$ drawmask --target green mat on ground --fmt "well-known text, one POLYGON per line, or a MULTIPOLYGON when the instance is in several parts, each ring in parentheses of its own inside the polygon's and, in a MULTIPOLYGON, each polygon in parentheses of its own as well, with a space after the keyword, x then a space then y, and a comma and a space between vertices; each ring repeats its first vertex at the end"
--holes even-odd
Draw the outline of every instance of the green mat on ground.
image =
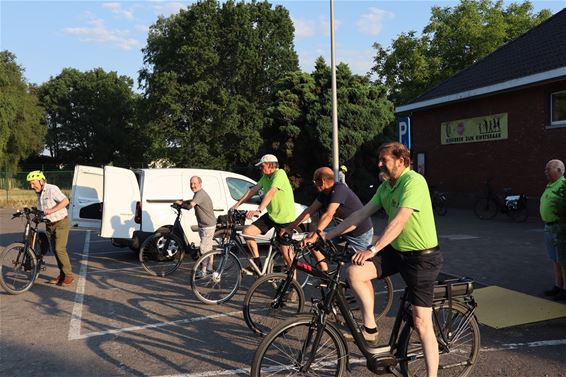
POLYGON ((481 288, 474 290, 473 295, 478 305, 476 312, 477 317, 480 323, 497 329, 558 318, 566 317, 566 304, 564 301, 560 302, 555 302, 496 286, 488 286, 490 287, 481 288))

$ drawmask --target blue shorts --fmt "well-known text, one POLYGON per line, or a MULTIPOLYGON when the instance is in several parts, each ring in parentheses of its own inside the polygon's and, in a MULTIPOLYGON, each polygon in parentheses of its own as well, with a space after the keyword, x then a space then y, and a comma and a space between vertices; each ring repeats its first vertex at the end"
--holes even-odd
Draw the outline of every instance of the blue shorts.
POLYGON ((554 262, 559 263, 566 266, 566 245, 564 242, 560 242, 557 234, 559 230, 560 224, 554 224, 552 225, 545 225, 544 230, 544 239, 547 252, 550 258, 554 262))
MULTIPOLYGON (((356 252, 366 250, 368 246, 372 243, 373 232, 373 228, 364 233, 360 235, 356 236, 352 236, 346 233, 332 239, 331 241, 334 243, 338 243, 346 241, 350 247, 354 249, 356 252)), ((330 225, 324 230, 326 234, 327 233, 336 227, 332 225, 330 225)))

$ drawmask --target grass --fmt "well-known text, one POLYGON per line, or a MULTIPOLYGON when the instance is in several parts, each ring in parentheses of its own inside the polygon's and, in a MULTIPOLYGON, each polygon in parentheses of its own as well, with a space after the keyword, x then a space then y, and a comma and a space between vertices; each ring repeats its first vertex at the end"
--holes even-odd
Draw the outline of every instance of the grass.
MULTIPOLYGON (((37 206, 37 196, 35 192, 29 189, 12 189, 7 191, 5 190, 0 190, 0 208, 17 208, 30 207, 37 206)), ((63 193, 68 197, 70 196, 70 190, 62 189, 63 193)))

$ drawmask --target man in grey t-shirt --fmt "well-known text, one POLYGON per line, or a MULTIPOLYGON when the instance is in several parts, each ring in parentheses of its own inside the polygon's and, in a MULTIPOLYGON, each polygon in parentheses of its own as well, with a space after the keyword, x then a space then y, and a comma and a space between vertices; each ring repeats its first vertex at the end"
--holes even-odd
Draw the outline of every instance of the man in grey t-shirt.
MULTIPOLYGON (((212 250, 214 235, 216 227, 216 218, 214 215, 212 200, 202 187, 202 182, 201 178, 197 176, 193 176, 190 180, 191 189, 194 193, 193 199, 185 201, 178 201, 175 203, 182 205, 183 208, 188 209, 194 208, 199 229, 200 245, 200 249, 201 255, 211 250, 212 250)), ((203 270, 198 272, 197 273, 197 277, 206 275, 207 269, 212 269, 212 256, 209 261, 202 264, 203 270)))

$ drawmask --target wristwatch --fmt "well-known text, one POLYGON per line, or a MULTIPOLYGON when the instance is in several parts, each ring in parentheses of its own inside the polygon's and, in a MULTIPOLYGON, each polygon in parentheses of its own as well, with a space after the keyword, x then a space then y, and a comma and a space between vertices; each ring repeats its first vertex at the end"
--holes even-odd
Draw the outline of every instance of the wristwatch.
POLYGON ((378 251, 375 246, 376 245, 371 244, 367 246, 366 250, 368 250, 372 253, 372 257, 376 255, 378 252, 378 251))

